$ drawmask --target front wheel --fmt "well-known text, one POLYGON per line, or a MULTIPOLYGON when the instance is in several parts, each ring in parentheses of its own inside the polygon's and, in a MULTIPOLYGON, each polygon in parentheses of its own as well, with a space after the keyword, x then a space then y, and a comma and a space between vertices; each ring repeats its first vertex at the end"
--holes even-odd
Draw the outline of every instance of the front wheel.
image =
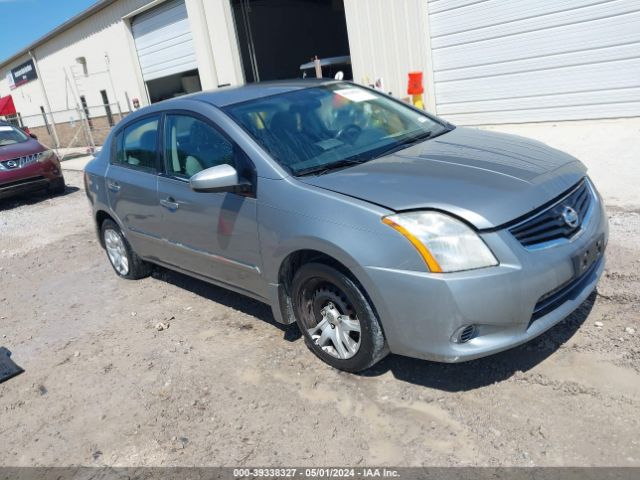
POLYGON ((297 323, 310 350, 325 362, 337 369, 353 372, 365 370, 386 356, 388 351, 382 330, 375 314, 367 298, 351 278, 326 264, 310 263, 302 266, 295 274, 292 283, 292 301, 297 323))
POLYGON ((115 272, 121 277, 128 279, 140 279, 149 276, 151 272, 151 265, 143 261, 133 250, 116 223, 108 219, 102 223, 101 230, 102 240, 109 260, 115 272))
POLYGON ((61 175, 60 177, 56 178, 50 182, 48 189, 52 195, 60 195, 66 192, 66 186, 64 177, 61 175))

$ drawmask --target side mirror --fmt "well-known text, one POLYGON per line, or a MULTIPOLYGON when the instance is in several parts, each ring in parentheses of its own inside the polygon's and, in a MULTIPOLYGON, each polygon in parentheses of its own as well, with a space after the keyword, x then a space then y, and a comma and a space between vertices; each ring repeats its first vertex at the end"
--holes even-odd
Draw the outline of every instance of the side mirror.
POLYGON ((34 139, 37 140, 38 138, 35 134, 31 133, 29 133, 29 136, 34 139))
POLYGON ((249 191, 251 186, 249 182, 240 178, 235 168, 227 164, 223 164, 203 170, 192 176, 189 181, 191 189, 197 192, 244 192, 249 191))

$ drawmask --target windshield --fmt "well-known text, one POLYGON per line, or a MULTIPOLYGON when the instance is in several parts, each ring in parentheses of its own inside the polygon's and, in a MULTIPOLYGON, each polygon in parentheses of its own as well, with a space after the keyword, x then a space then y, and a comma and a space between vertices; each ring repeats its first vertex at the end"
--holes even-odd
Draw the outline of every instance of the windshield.
POLYGON ((27 141, 29 137, 24 133, 18 129, 8 125, 0 125, 0 146, 10 145, 27 141))
POLYGON ((224 110, 235 119, 282 165, 287 168, 295 175, 324 172, 330 169, 367 161, 403 148, 415 142, 444 133, 449 129, 442 124, 398 101, 349 83, 335 83, 279 94, 229 106, 224 110))

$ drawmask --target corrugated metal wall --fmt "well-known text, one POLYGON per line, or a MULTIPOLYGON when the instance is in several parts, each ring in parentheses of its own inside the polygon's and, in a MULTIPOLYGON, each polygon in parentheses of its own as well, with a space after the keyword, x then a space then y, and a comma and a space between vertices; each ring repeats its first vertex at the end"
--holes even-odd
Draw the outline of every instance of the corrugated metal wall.
POLYGON ((469 124, 511 123, 636 116, 640 115, 640 0, 429 0, 428 5, 437 108, 437 113, 455 123, 469 124))
MULTIPOLYGON (((426 0, 344 0, 345 11, 353 69, 354 81, 363 83, 367 79, 372 83, 380 76, 384 81, 385 90, 400 98, 406 96, 408 79, 407 74, 411 71, 423 71, 426 77, 430 73, 428 40, 426 36, 427 28, 427 19, 426 0)), ((427 103, 431 97, 433 92, 427 92, 427 103)))

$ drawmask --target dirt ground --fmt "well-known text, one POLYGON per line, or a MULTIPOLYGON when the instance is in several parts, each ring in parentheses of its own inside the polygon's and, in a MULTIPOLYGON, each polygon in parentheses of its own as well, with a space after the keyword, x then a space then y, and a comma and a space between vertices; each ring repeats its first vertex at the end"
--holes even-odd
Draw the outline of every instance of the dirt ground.
POLYGON ((466 364, 446 365, 392 356, 362 375, 343 374, 321 363, 305 347, 295 326, 284 328, 275 324, 268 307, 247 298, 159 268, 151 278, 136 282, 117 279, 96 239, 79 173, 67 172, 68 194, 51 199, 43 195, 0 201, 0 342, 26 372, 0 385, 0 466, 116 465, 120 466, 219 465, 232 466, 411 465, 599 465, 640 466, 640 212, 609 207, 611 230, 607 269, 598 290, 575 314, 535 341, 505 353, 466 364), (160 321, 170 324, 164 331, 154 328, 160 321))

